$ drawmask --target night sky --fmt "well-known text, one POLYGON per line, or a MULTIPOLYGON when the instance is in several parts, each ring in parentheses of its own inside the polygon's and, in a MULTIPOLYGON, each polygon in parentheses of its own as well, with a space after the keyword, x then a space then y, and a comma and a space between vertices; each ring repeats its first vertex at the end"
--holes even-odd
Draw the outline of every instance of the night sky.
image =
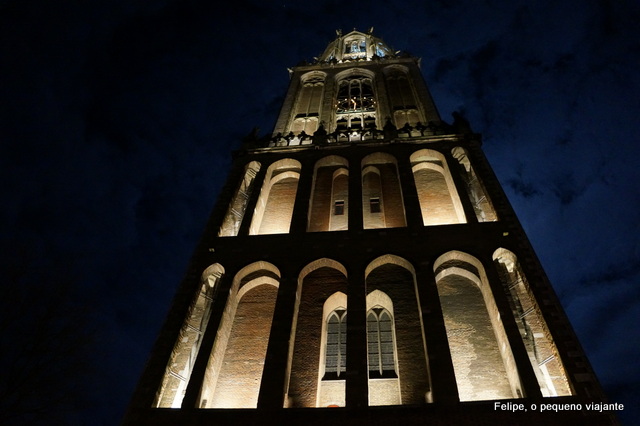
POLYGON ((0 423, 10 423, 1 411, 30 408, 30 418, 41 424, 38 408, 50 407, 48 425, 62 417, 67 424, 114 425, 121 418, 229 168, 231 152, 256 125, 264 135, 272 130, 288 84, 287 68, 321 54, 338 29, 367 31, 370 27, 393 48, 422 58, 422 70, 443 119, 451 123, 451 113, 460 110, 483 137, 484 150, 524 226, 611 402, 625 403, 622 419, 638 418, 640 283, 640 160, 640 4, 633 0, 462 0, 346 2, 332 1, 298 2, 235 1, 222 8, 211 1, 37 0, 0 0, 0 177, 2 196, 0 244, 2 275, 0 300, 3 374, 0 380, 0 423))

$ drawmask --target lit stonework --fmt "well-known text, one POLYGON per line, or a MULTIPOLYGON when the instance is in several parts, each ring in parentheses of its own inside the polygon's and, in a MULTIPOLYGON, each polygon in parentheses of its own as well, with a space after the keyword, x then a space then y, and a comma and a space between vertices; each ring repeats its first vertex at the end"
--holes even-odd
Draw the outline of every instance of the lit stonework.
POLYGON ((371 424, 372 419, 385 424, 477 424, 480 417, 493 424, 616 424, 607 413, 568 411, 550 417, 534 410, 514 414, 494 409, 494 401, 583 403, 603 400, 602 392, 530 245, 480 147, 480 138, 458 114, 450 124, 441 119, 421 75, 418 59, 394 50, 374 34, 355 31, 337 36, 315 62, 291 68, 291 82, 273 132, 264 138, 250 137, 234 155, 233 167, 131 404, 124 424, 172 425, 177 424, 371 424))

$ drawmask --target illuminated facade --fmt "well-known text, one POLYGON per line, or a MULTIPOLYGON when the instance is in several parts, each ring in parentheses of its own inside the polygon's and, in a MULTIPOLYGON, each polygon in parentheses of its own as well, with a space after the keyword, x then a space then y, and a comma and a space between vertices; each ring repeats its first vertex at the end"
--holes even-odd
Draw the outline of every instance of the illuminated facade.
POLYGON ((534 411, 514 413, 494 408, 495 401, 522 403, 580 403, 604 400, 598 382, 530 245, 480 147, 480 139, 460 116, 451 125, 442 121, 423 80, 417 58, 393 51, 379 37, 355 31, 337 37, 314 63, 292 68, 290 86, 273 133, 265 139, 248 139, 234 157, 234 165, 129 408, 125 424, 303 424, 392 422, 400 416, 409 424, 427 424, 437 419, 445 424, 467 424, 481 416, 502 423, 607 424, 616 422, 606 414, 568 411, 550 416, 534 411))

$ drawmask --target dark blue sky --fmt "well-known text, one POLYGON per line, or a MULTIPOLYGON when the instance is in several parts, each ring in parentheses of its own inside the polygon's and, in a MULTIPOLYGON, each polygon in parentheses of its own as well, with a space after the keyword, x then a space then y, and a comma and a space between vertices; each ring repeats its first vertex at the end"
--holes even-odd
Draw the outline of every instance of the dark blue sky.
MULTIPOLYGON (((637 417, 639 372, 640 264, 639 162, 640 72, 640 7, 637 1, 531 0, 496 1, 456 0, 352 3, 335 1, 299 2, 237 1, 221 8, 210 1, 4 1, 0 1, 0 170, 2 197, 0 245, 2 273, 3 334, 12 348, 30 348, 38 335, 58 336, 31 352, 57 368, 28 379, 42 387, 31 400, 45 399, 52 388, 83 404, 68 417, 79 424, 116 425, 121 417, 225 177, 231 151, 254 126, 270 133, 289 81, 286 68, 319 55, 335 36, 335 30, 370 29, 394 48, 422 58, 423 72, 443 119, 450 121, 452 111, 461 111, 484 137, 484 148, 534 246, 611 401, 627 404, 623 419, 637 417), (61 347, 74 347, 74 353, 60 357, 61 347)), ((5 351, 4 357, 17 358, 21 350, 5 351)))

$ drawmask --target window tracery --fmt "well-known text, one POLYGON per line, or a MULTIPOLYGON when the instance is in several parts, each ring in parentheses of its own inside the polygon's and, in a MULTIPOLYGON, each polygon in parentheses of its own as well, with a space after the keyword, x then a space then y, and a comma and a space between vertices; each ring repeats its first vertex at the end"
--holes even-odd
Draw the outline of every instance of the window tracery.
POLYGON ((356 129, 360 130, 375 126, 376 122, 376 104, 373 87, 373 83, 371 77, 360 75, 353 75, 340 81, 339 84, 336 102, 336 123, 338 131, 345 131, 348 129, 356 129))
POLYGON ((347 336, 346 327, 346 310, 340 308, 333 311, 329 316, 327 321, 326 332, 325 367, 325 373, 323 380, 343 378, 346 370, 346 340, 347 336), (343 377, 340 377, 342 373, 343 377))
POLYGON ((395 348, 393 326, 393 321, 389 312, 380 306, 376 306, 367 313, 367 334, 368 354, 369 376, 371 378, 396 377, 395 356, 395 348))

